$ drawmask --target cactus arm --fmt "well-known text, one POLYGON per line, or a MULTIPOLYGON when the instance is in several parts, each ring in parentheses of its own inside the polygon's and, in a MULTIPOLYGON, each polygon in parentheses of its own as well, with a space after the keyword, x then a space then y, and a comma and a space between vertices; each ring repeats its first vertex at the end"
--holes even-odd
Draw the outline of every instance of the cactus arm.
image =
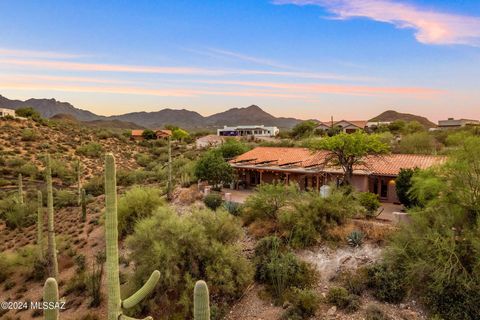
MULTIPOLYGON (((56 280, 53 278, 49 278, 45 281, 44 288, 44 292, 43 301, 46 302, 58 302, 59 300, 58 286, 56 280)), ((44 314, 44 320, 57 320, 59 315, 59 311, 57 308, 53 309, 46 308, 43 310, 44 314)))
POLYGON ((155 287, 159 280, 160 276, 160 272, 156 269, 151 275, 147 281, 138 291, 133 294, 128 298, 122 301, 122 307, 128 309, 133 307, 136 305, 148 295, 155 287))
POLYGON ((47 154, 46 159, 46 171, 47 193, 47 201, 48 223, 48 252, 51 277, 58 278, 58 268, 56 246, 55 240, 54 223, 53 195, 53 192, 51 170, 50 155, 47 154))
POLYGON ((105 155, 105 195, 106 211, 105 228, 106 248, 107 282, 108 304, 108 320, 117 320, 121 313, 121 303, 118 258, 118 232, 117 209, 116 178, 115 160, 112 154, 110 153, 105 155))
POLYGON ((43 213, 43 204, 42 193, 39 189, 37 192, 37 243, 39 254, 39 258, 43 260, 44 259, 43 248, 43 226, 44 222, 43 213))
POLYGON ((194 320, 210 320, 209 292, 207 284, 201 280, 196 282, 194 290, 194 320))
POLYGON ((118 319, 121 320, 152 320, 154 319, 150 316, 145 317, 147 318, 139 319, 131 317, 121 314, 118 319))

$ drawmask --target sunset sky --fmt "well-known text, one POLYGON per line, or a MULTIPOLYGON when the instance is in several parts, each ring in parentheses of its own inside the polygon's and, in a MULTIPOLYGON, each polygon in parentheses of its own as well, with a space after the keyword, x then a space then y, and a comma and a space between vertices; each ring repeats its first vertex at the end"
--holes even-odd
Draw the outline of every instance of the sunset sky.
POLYGON ((254 0, 96 1, 0 0, 0 94, 10 99, 55 98, 102 115, 119 114, 136 111, 154 111, 166 108, 185 108, 207 115, 234 107, 243 107, 255 104, 274 115, 316 119, 345 118, 354 120, 370 118, 388 109, 428 116, 432 120, 449 117, 480 118, 480 1, 415 0, 407 1, 372 0, 254 0))

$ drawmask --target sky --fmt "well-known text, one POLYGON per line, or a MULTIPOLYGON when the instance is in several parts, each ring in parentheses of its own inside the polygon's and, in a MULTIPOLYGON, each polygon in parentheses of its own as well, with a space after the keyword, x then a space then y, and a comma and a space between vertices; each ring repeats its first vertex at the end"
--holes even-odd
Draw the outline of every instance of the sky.
POLYGON ((166 108, 191 110, 208 115, 235 107, 244 107, 254 104, 277 116, 326 120, 331 118, 357 120, 368 119, 388 109, 423 115, 434 121, 448 117, 480 119, 480 0, 451 1, 443 0, 204 0, 67 1, 0 0, 0 94, 11 99, 53 98, 102 115, 120 114, 137 111, 154 111, 166 108))

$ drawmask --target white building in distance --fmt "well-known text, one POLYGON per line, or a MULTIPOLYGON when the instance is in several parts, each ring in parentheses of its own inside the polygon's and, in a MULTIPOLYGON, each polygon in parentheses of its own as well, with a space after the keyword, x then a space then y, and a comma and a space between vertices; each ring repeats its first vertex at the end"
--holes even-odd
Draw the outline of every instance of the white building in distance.
POLYGON ((0 108, 0 117, 4 117, 9 116, 14 117, 16 116, 15 111, 15 110, 3 108, 0 108))
POLYGON ((464 119, 459 119, 449 118, 446 120, 442 120, 438 121, 438 128, 441 129, 458 128, 468 126, 476 126, 480 125, 480 121, 478 120, 464 119))
POLYGON ((242 136, 265 137, 272 137, 278 135, 279 131, 278 127, 273 126, 269 127, 262 125, 247 125, 243 126, 237 126, 233 127, 225 126, 221 129, 217 129, 217 136, 229 136, 233 137, 238 136, 242 136))

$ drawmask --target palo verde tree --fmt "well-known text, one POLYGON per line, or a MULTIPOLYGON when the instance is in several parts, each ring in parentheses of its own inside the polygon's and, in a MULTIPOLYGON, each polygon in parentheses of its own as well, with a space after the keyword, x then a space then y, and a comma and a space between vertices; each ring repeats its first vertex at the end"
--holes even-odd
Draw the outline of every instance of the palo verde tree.
POLYGON ((312 142, 311 148, 317 150, 327 150, 329 153, 326 158, 326 165, 331 165, 340 166, 344 174, 344 178, 343 180, 345 184, 351 184, 353 174, 354 166, 363 164, 365 157, 369 156, 386 154, 389 150, 389 146, 382 142, 378 136, 368 134, 358 131, 352 134, 342 133, 334 136, 328 137, 312 142))
POLYGON ((217 150, 212 150, 205 153, 198 161, 195 168, 195 175, 200 179, 209 181, 212 185, 217 186, 222 183, 228 182, 232 181, 233 177, 233 169, 230 164, 226 162, 221 153, 217 150))

